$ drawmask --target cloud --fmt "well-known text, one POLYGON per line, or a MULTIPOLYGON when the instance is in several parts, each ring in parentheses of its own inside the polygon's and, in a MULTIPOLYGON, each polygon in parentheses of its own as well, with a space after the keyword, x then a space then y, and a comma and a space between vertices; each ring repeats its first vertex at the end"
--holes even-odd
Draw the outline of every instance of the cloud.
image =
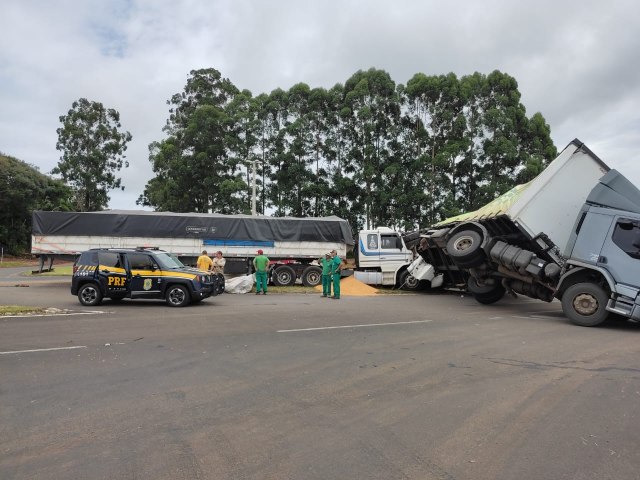
POLYGON ((335 1, 316 2, 212 1, 124 0, 104 2, 98 0, 54 2, 27 0, 5 4, 0 22, 0 106, 0 150, 49 172, 61 156, 55 149, 60 116, 66 114, 73 101, 83 96, 120 111, 122 127, 134 135, 126 154, 131 166, 121 173, 126 191, 112 191, 111 208, 136 208, 135 201, 152 175, 147 145, 164 137, 162 131, 168 115, 167 99, 182 90, 191 69, 214 67, 238 87, 258 94, 304 82, 312 86, 330 87, 347 80, 356 70, 374 67, 388 71, 395 82, 406 83, 415 73, 468 75, 477 71, 486 74, 497 69, 516 77, 528 115, 540 111, 549 123, 555 143, 560 149, 577 136, 597 154, 640 186, 640 167, 634 159, 639 147, 640 64, 634 61, 640 46, 640 5, 630 1, 615 1, 607 5, 593 1, 550 2, 462 1, 448 4, 436 1, 335 1))

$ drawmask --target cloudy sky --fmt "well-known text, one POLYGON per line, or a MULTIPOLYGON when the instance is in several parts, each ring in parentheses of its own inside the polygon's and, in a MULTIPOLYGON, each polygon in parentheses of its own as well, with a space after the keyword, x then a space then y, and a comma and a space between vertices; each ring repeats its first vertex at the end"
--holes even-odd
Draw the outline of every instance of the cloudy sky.
POLYGON ((0 0, 0 151, 36 166, 46 174, 56 165, 61 154, 55 148, 60 116, 67 113, 73 101, 84 97, 120 111, 122 127, 134 135, 126 154, 131 167, 121 172, 126 191, 111 193, 110 208, 136 209, 135 201, 152 175, 148 155, 148 144, 163 138, 162 128, 168 116, 167 98, 183 90, 190 70, 214 67, 241 89, 249 89, 254 95, 304 82, 313 87, 330 87, 345 80, 358 70, 373 67, 388 71, 395 82, 405 84, 415 73, 468 75, 477 71, 486 74, 497 69, 516 78, 528 116, 540 111, 551 126, 552 138, 559 149, 577 137, 612 167, 618 169, 640 187, 640 4, 636 1, 558 1, 460 0, 453 2, 430 0, 319 0, 75 0, 0 0))

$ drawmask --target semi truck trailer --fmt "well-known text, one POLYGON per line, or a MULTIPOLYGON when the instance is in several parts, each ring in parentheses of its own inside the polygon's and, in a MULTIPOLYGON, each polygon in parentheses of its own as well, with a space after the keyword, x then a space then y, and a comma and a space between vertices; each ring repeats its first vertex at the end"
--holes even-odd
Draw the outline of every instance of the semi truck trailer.
POLYGON ((253 259, 260 248, 270 259, 270 281, 277 286, 292 285, 298 281, 307 286, 315 286, 321 282, 321 269, 315 260, 334 249, 343 260, 353 248, 356 264, 355 273, 361 280, 373 285, 402 286, 408 289, 417 289, 425 283, 407 273, 407 269, 414 259, 414 252, 407 248, 400 234, 385 227, 360 231, 355 243, 348 221, 337 217, 301 218, 115 210, 96 212, 60 212, 38 211, 33 212, 31 253, 40 258, 42 267, 47 260, 52 264, 54 259, 74 260, 81 252, 93 248, 127 248, 154 247, 175 255, 186 264, 193 265, 204 249, 211 253, 220 250, 226 259, 225 274, 246 274, 251 272, 253 259))

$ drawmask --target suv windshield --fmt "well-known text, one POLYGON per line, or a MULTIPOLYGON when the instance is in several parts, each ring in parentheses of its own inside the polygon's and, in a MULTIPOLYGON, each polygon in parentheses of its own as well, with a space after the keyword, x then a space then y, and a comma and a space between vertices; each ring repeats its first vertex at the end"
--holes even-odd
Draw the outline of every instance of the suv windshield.
POLYGON ((174 255, 165 253, 158 253, 154 256, 159 263, 161 267, 165 269, 169 269, 184 268, 184 264, 174 255))

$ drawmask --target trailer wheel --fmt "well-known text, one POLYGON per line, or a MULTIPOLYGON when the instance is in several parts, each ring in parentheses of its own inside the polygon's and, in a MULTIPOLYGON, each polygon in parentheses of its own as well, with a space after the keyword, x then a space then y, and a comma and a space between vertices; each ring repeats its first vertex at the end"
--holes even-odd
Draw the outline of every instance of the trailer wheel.
POLYGON ((275 286, 287 286, 294 285, 296 280, 296 274, 293 268, 286 265, 282 265, 277 267, 275 271, 272 275, 272 280, 275 286))
POLYGON ((489 305, 487 304, 492 304, 500 300, 505 295, 506 291, 504 287, 501 283, 490 285, 479 285, 474 277, 469 277, 467 284, 468 289, 472 294, 475 300, 479 303, 489 305))
POLYGON ((166 302, 169 306, 174 307, 184 307, 190 303, 190 295, 186 288, 182 285, 176 284, 168 287, 166 291, 166 302))
POLYGON ((308 266, 303 272, 302 277, 302 281, 303 285, 309 287, 313 287, 321 283, 322 275, 322 269, 316 266, 308 266))
POLYGON ((95 306, 100 305, 103 297, 99 287, 96 283, 91 282, 83 285, 78 292, 78 298, 80 302, 83 306, 95 306))
POLYGON ((481 247, 482 237, 478 232, 471 230, 465 230, 454 233, 448 241, 446 247, 448 254, 457 266, 464 268, 470 268, 478 266, 484 262, 485 258, 484 252, 481 247))
POLYGON ((609 297, 606 291, 598 285, 584 282, 573 285, 566 290, 562 296, 562 306, 564 314, 576 325, 581 326, 590 327, 599 325, 607 319, 609 313, 606 309, 607 302, 609 297))
POLYGON ((405 269, 399 276, 397 287, 407 290, 413 291, 420 290, 422 286, 421 282, 414 277, 405 269))

